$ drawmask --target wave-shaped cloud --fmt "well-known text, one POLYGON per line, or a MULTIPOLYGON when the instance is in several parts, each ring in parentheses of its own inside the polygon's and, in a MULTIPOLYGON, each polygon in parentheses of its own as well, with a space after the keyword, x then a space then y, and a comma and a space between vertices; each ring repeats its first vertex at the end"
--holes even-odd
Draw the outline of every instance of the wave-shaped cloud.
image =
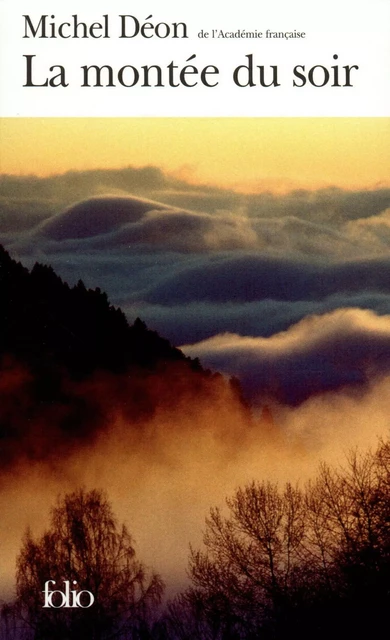
MULTIPOLYGON (((389 206, 390 190, 384 186, 376 186, 372 189, 358 190, 345 190, 333 187, 323 188, 315 191, 303 190, 293 190, 283 195, 264 190, 260 193, 237 193, 228 189, 217 188, 211 185, 197 185, 180 180, 164 173, 161 169, 155 166, 146 167, 127 167, 119 169, 79 171, 70 171, 63 174, 39 178, 33 175, 25 176, 16 176, 4 175, 0 176, 0 190, 2 198, 2 210, 6 212, 8 203, 14 207, 17 203, 20 213, 26 208, 39 210, 46 205, 48 213, 59 212, 77 201, 107 193, 124 196, 129 195, 161 201, 168 205, 182 209, 214 213, 221 211, 228 211, 259 218, 267 218, 294 217, 324 224, 339 225, 351 220, 379 215, 383 211, 389 206)), ((8 220, 4 220, 3 224, 7 224, 8 220)))
POLYGON ((167 206, 144 199, 127 196, 120 197, 92 198, 78 203, 44 221, 36 230, 36 234, 56 240, 84 239, 112 232, 127 224, 137 222, 151 209, 168 210, 167 206))
POLYGON ((298 255, 320 255, 338 258, 379 255, 389 248, 389 239, 366 237, 356 229, 363 221, 381 217, 390 204, 390 188, 380 187, 359 191, 349 191, 331 187, 314 191, 297 190, 284 194, 264 193, 240 194, 206 185, 193 185, 164 174, 159 168, 153 166, 141 168, 128 167, 123 169, 74 172, 43 178, 32 176, 0 176, 0 206, 1 212, 0 235, 29 229, 37 232, 37 226, 44 219, 43 229, 51 239, 90 238, 115 231, 117 235, 107 237, 110 247, 121 246, 127 241, 132 245, 139 242, 156 244, 155 237, 159 236, 159 244, 174 251, 196 251, 244 248, 254 248, 264 251, 294 252, 298 255), (150 211, 170 211, 178 216, 165 221, 164 216, 149 216, 150 211), (138 228, 119 229, 122 225, 139 222, 138 228), (192 243, 183 241, 190 233, 197 237, 192 243), (112 194, 112 198, 104 198, 102 194, 112 194), (182 243, 178 242, 181 230, 182 243))
POLYGON ((390 373, 390 315, 380 317, 371 311, 358 309, 339 309, 331 313, 320 316, 309 316, 287 330, 267 338, 227 334, 218 335, 195 344, 181 346, 182 350, 192 357, 199 357, 206 365, 228 374, 238 376, 251 400, 259 403, 272 400, 291 405, 299 404, 312 395, 340 389, 351 386, 368 386, 373 379, 390 373))
POLYGON ((257 301, 237 303, 233 301, 222 303, 207 301, 168 305, 147 303, 143 300, 128 303, 124 294, 122 307, 130 317, 142 316, 148 324, 177 344, 196 342, 224 332, 237 333, 244 335, 268 337, 281 331, 287 330, 290 325, 295 324, 308 315, 318 314, 322 315, 340 308, 355 308, 372 309, 379 315, 390 315, 390 296, 385 293, 371 292, 363 292, 351 293, 345 292, 317 300, 305 299, 294 301, 267 299, 257 301))
MULTIPOLYGON (((390 236, 383 211, 371 217, 347 222, 343 225, 325 223, 316 219, 308 220, 305 216, 291 215, 288 210, 279 216, 272 215, 272 205, 266 215, 259 210, 249 215, 247 210, 228 209, 209 212, 178 208, 171 205, 141 197, 123 196, 95 197, 80 201, 54 215, 44 214, 44 220, 31 228, 31 235, 24 239, 24 246, 28 247, 32 242, 47 250, 51 247, 45 241, 65 242, 75 250, 102 249, 142 246, 150 246, 177 252, 234 251, 239 249, 256 250, 266 254, 289 255, 308 258, 322 256, 326 258, 341 259, 382 255, 390 246, 390 236), (369 234, 367 225, 363 232, 363 221, 371 222, 369 234), (383 224, 374 224, 379 219, 383 224)), ((7 230, 16 230, 11 223, 7 230)))
POLYGON ((322 262, 307 261, 262 256, 255 253, 211 257, 201 264, 193 265, 183 269, 152 286, 145 296, 146 301, 154 303, 173 304, 184 303, 194 301, 235 302, 248 302, 267 299, 294 301, 307 299, 315 300, 341 292, 375 291, 390 292, 390 260, 385 259, 336 263, 327 264, 322 262))

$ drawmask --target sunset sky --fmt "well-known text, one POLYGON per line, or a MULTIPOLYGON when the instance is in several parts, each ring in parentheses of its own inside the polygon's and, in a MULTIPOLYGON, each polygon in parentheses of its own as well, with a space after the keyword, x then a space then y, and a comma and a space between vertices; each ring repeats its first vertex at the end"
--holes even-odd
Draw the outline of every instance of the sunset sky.
POLYGON ((19 175, 35 174, 45 176, 70 170, 104 169, 152 165, 193 183, 200 182, 243 191, 287 191, 294 188, 315 188, 333 185, 345 188, 382 186, 389 183, 390 145, 390 120, 385 118, 217 118, 159 118, 71 118, 9 118, 1 120, 1 172, 19 175))

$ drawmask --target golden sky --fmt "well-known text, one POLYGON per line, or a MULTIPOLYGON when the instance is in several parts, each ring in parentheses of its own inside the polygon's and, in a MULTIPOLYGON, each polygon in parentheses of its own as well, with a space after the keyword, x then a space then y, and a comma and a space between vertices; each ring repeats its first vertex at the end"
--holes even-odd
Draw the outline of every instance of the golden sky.
POLYGON ((281 191, 299 187, 312 188, 333 185, 345 188, 371 187, 389 184, 390 155, 390 119, 385 118, 125 118, 5 118, 0 121, 1 152, 0 169, 2 173, 47 175, 73 170, 100 169, 153 165, 186 180, 251 191, 272 190, 281 191))

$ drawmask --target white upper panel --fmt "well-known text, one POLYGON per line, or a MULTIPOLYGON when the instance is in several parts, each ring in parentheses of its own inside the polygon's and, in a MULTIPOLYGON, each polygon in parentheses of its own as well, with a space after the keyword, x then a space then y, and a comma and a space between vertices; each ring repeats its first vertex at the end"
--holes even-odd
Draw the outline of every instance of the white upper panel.
POLYGON ((185 3, 177 0, 116 0, 106 1, 0 0, 0 116, 350 116, 388 116, 390 112, 390 0, 276 0, 272 1, 243 0, 230 6, 208 0, 185 3))

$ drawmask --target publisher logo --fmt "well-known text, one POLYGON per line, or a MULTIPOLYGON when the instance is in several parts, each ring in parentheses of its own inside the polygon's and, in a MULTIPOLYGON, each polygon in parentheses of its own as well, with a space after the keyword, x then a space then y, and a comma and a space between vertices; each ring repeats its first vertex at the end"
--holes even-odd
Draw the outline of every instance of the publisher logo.
MULTIPOLYGON (((94 602, 94 596, 90 591, 84 590, 78 591, 70 588, 70 582, 72 581, 67 580, 63 582, 65 588, 63 591, 56 589, 50 589, 50 585, 56 585, 56 580, 48 580, 43 591, 44 595, 44 603, 43 608, 90 608, 94 602)), ((77 586, 77 581, 73 580, 72 584, 77 586)))

